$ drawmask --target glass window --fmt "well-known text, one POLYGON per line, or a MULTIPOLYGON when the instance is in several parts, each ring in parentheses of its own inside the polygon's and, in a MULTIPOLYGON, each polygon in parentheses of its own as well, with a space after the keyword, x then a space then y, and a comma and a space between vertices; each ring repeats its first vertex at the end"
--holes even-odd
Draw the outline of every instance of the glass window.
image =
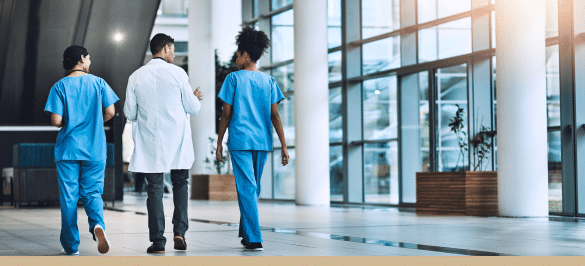
MULTIPOLYGON (((285 94, 285 98, 278 104, 279 114, 280 115, 283 128, 285 135, 286 142, 288 146, 294 146, 295 141, 294 120, 294 94, 285 94)), ((281 147, 280 141, 276 132, 276 130, 273 130, 273 147, 278 148, 276 147, 281 147)))
POLYGON ((341 142, 343 137, 342 122, 342 100, 341 87, 329 89, 329 133, 330 142, 341 142))
POLYGON ((424 62, 447 58, 465 54, 471 53, 471 17, 466 18, 439 25, 439 26, 419 30, 419 62, 424 62))
POLYGON ((330 200, 339 202, 343 201, 343 153, 342 146, 331 146, 330 149, 330 200))
POLYGON ((386 139, 397 138, 397 103, 396 99, 397 87, 397 83, 396 76, 387 77, 369 80, 363 82, 363 125, 364 139, 371 140, 386 139))
POLYGON ((365 202, 369 203, 394 204, 398 204, 398 156, 397 141, 386 142, 364 145, 364 184, 365 202))
POLYGON ((373 42, 367 43, 363 45, 363 69, 362 71, 364 75, 400 67, 400 35, 395 37, 392 37, 373 42))
POLYGON ((280 8, 284 7, 293 3, 293 0, 271 0, 272 2, 271 6, 271 10, 276 10, 280 8))
POLYGON ((423 23, 446 17, 471 10, 471 0, 418 0, 418 23, 423 23))
POLYGON ((289 10, 273 17, 272 18, 272 39, 271 37, 272 45, 272 63, 280 62, 293 59, 294 55, 294 38, 293 15, 293 10, 289 10))
POLYGON ((364 39, 386 33, 396 30, 400 28, 400 7, 399 0, 362 0, 362 38, 364 39))
POLYGON ((420 147, 421 171, 426 172, 431 171, 430 150, 430 132, 429 109, 430 111, 429 102, 429 87, 428 72, 422 72, 418 74, 419 82, 419 99, 420 143, 420 147))
POLYGON ((471 53, 471 17, 449 22, 435 27, 419 30, 419 61, 420 63, 462 55, 471 53))
POLYGON ((547 114, 548 126, 560 126, 560 91, 559 68, 559 46, 557 45, 546 47, 546 77, 547 99, 547 114))
POLYGON ((447 68, 437 69, 435 76, 436 91, 438 95, 436 105, 438 109, 437 116, 438 133, 437 148, 437 162, 439 171, 463 170, 468 168, 469 163, 468 152, 460 149, 461 144, 467 145, 468 124, 467 91, 467 69, 466 64, 456 66, 447 68), (465 134, 456 135, 451 129, 449 125, 453 120, 459 108, 463 108, 463 113, 461 117, 463 120, 463 126, 462 130, 465 134))
POLYGON ((290 64, 282 66, 281 66, 272 70, 272 75, 274 78, 281 91, 284 93, 295 90, 294 89, 293 76, 294 68, 294 64, 290 64))
POLYGON ((327 21, 328 29, 327 33, 328 43, 328 48, 339 47, 341 44, 341 0, 328 0, 327 5, 327 21))
POLYGON ((341 81, 342 78, 341 73, 341 69, 342 55, 341 51, 336 51, 338 52, 329 53, 328 56, 328 66, 329 78, 329 82, 332 82, 341 81))
POLYGON ((561 151, 561 135, 559 130, 554 132, 548 132, 548 183, 549 205, 549 211, 554 212, 562 212, 562 178, 561 151))
POLYGON ((258 17, 259 15, 259 0, 253 0, 253 18, 258 17))
POLYGON ((546 24, 545 22, 546 31, 545 36, 546 38, 559 36, 558 35, 558 0, 546 0, 546 24))
POLYGON ((281 155, 281 149, 274 149, 273 153, 274 171, 273 181, 274 195, 274 199, 285 199, 290 200, 295 199, 295 149, 288 149, 289 157, 289 163, 283 167, 281 163, 282 160, 281 155))

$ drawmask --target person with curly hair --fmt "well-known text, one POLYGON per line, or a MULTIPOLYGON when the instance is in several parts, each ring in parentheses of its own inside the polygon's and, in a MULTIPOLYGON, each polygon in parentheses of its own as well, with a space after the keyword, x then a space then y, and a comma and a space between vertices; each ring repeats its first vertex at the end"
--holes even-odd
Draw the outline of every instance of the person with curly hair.
POLYGON ((245 249, 257 251, 263 250, 258 214, 258 199, 260 192, 260 180, 269 150, 272 151, 272 123, 276 131, 282 146, 282 166, 288 165, 289 156, 281 120, 278 111, 278 104, 284 97, 273 77, 258 71, 256 63, 270 45, 270 41, 265 33, 246 26, 236 37, 237 51, 236 64, 240 70, 227 75, 218 96, 224 103, 219 128, 216 155, 217 159, 223 162, 222 141, 225 133, 229 126, 228 148, 232 159, 240 212, 239 237, 243 238, 241 242, 245 249))

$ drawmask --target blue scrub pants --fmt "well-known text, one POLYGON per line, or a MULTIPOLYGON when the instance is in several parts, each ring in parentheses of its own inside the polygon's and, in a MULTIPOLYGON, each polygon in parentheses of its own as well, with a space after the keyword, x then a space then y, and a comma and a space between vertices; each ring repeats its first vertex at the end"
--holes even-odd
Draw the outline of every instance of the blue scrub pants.
POLYGON ((65 160, 56 162, 58 176, 62 225, 60 239, 62 246, 67 253, 71 254, 77 252, 80 241, 77 223, 77 203, 80 199, 84 206, 88 219, 90 231, 93 235, 93 230, 94 226, 100 224, 105 230, 105 225, 103 219, 103 201, 101 195, 103 194, 105 161, 81 161, 77 160, 73 161, 65 160))
POLYGON ((246 242, 250 243, 263 242, 260 230, 258 208, 258 200, 260 192, 260 180, 267 157, 268 151, 254 151, 230 151, 236 184, 237 189, 238 201, 240 212, 239 237, 243 237, 246 242))

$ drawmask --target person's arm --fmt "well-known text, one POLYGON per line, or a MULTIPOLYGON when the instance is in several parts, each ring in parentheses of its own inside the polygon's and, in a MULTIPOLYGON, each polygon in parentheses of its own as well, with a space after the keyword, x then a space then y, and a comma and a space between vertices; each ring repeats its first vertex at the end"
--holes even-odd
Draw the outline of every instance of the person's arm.
POLYGON ((283 128, 280 116, 278 110, 278 103, 275 103, 271 105, 271 120, 279 138, 282 148, 281 152, 282 160, 282 165, 284 166, 288 164, 289 156, 283 128))
POLYGON ((232 106, 224 102, 223 105, 223 109, 220 122, 218 136, 216 154, 216 158, 221 162, 223 162, 223 145, 222 147, 223 138, 228 127, 233 113, 233 109, 232 106))
POLYGON ((60 115, 53 113, 51 113, 51 123, 56 127, 63 127, 64 123, 63 121, 63 117, 60 115))
POLYGON ((134 89, 134 75, 132 75, 129 79, 126 91, 126 96, 124 105, 123 109, 125 117, 130 121, 135 121, 137 120, 137 116, 138 106, 136 97, 134 89))
POLYGON ((103 122, 105 122, 111 119, 115 114, 115 108, 114 104, 112 104, 106 108, 103 113, 103 122))

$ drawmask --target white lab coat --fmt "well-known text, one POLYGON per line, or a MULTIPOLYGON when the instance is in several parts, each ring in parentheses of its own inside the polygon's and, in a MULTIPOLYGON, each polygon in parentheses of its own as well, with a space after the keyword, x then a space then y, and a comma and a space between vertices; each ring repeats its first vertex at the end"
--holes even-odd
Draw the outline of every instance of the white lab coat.
POLYGON ((129 77, 124 108, 124 112, 127 119, 134 122, 132 135, 135 144, 128 170, 132 172, 155 173, 168 172, 172 169, 190 169, 194 161, 194 155, 191 130, 188 114, 194 116, 199 112, 201 105, 190 86, 187 74, 182 68, 159 59, 153 59, 137 70, 129 77))

